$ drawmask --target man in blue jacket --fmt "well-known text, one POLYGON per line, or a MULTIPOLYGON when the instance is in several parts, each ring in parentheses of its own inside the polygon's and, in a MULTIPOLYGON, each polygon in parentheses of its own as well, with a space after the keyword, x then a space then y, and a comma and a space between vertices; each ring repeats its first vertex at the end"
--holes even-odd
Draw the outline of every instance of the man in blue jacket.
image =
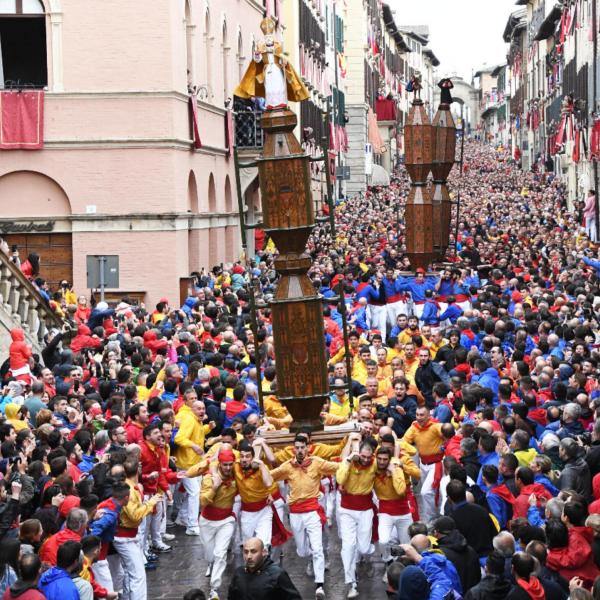
POLYGON ((57 559, 57 566, 51 568, 42 575, 39 582, 39 588, 45 596, 47 600, 80 600, 79 593, 75 584, 72 579, 72 576, 76 576, 81 571, 83 564, 83 556, 81 543, 73 541, 67 541, 58 548, 57 559))
POLYGON ((474 364, 473 369, 473 374, 471 378, 471 383, 477 383, 482 386, 492 390, 494 403, 496 403, 498 399, 498 388, 500 381, 498 371, 494 368, 490 367, 486 361, 482 359, 477 359, 474 364))

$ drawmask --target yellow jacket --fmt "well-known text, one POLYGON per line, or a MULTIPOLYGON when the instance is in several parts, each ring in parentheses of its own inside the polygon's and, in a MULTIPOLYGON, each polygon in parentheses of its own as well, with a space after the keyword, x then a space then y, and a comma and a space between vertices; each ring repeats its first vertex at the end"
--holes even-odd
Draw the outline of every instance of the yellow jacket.
POLYGON ((420 458, 438 455, 442 453, 441 449, 444 443, 444 439, 441 433, 441 424, 429 421, 425 428, 421 429, 415 421, 406 432, 403 438, 405 442, 415 445, 419 453, 420 458))
POLYGON ((344 492, 354 495, 366 495, 372 493, 377 467, 377 463, 374 459, 370 466, 364 468, 362 465, 348 462, 348 460, 343 460, 336 473, 336 481, 342 487, 344 492))
POLYGON ((265 415, 271 424, 277 429, 287 429, 293 421, 293 419, 288 410, 284 405, 282 405, 275 395, 268 393, 270 394, 263 397, 263 402, 265 415))
POLYGON ((130 489, 130 494, 128 503, 121 510, 119 521, 120 526, 130 529, 134 529, 138 527, 146 516, 152 513, 157 503, 155 500, 150 499, 146 501, 142 501, 142 495, 134 481, 128 478, 126 482, 130 489))
POLYGON ((205 435, 209 433, 211 429, 209 425, 204 425, 197 420, 190 407, 184 405, 177 414, 177 419, 180 424, 179 429, 175 437, 176 448, 175 453, 176 464, 179 469, 188 469, 197 463, 198 459, 198 454, 192 449, 192 445, 197 445, 204 449, 205 435))
POLYGON ((398 467, 394 471, 391 475, 387 472, 383 474, 377 472, 374 483, 374 490, 377 496, 381 500, 396 500, 405 497, 407 486, 405 476, 403 469, 398 467))

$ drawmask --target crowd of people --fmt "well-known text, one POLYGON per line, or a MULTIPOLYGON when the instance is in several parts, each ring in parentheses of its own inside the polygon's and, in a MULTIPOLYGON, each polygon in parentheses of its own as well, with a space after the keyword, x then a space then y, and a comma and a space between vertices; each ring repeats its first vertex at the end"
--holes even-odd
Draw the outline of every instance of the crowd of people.
MULTIPOLYGON (((310 430, 297 431, 288 446, 266 441, 266 431, 289 430, 293 418, 278 398, 270 310, 258 308, 258 327, 252 327, 248 281, 258 280, 258 292, 267 301, 278 283, 272 256, 262 250, 251 264, 231 264, 198 274, 193 294, 178 308, 163 297, 152 310, 125 300, 113 307, 76 295, 66 281, 47 298, 64 320, 64 328, 48 332, 41 356, 34 354, 21 329, 14 328, 7 361, 1 366, 0 427, 0 598, 7 600, 120 598, 142 600, 148 597, 146 573, 160 567, 160 555, 178 551, 174 541, 185 535, 200 538, 207 563, 207 590, 191 589, 185 599, 300 599, 297 584, 283 569, 294 552, 303 560, 317 600, 326 598, 328 581, 344 576, 346 598, 359 598, 361 580, 381 581, 381 596, 403 600, 477 599, 600 600, 600 256, 582 226, 581 215, 568 211, 564 187, 551 174, 521 171, 503 150, 471 142, 466 144, 464 176, 452 175, 451 188, 462 193, 458 226, 445 262, 430 273, 411 272, 405 255, 402 201, 409 189, 405 178, 337 205, 335 237, 325 225, 316 228, 307 245, 314 262, 309 276, 324 297, 325 340, 332 392, 320 415, 326 426, 353 424, 353 431, 330 443, 313 442, 310 430), (330 573, 327 537, 339 535, 343 573, 330 573), (348 313, 348 358, 344 341, 339 294, 348 313), (230 559, 242 547, 244 565, 235 569, 230 559)), ((20 268, 40 286, 40 260, 32 255, 20 268)))

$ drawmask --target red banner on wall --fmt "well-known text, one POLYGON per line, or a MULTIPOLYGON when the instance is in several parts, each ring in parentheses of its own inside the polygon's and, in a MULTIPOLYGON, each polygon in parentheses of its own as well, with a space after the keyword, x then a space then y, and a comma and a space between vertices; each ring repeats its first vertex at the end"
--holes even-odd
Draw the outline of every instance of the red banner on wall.
POLYGON ((42 149, 44 144, 43 133, 44 92, 36 90, 6 91, 0 92, 0 150, 37 150, 42 149))

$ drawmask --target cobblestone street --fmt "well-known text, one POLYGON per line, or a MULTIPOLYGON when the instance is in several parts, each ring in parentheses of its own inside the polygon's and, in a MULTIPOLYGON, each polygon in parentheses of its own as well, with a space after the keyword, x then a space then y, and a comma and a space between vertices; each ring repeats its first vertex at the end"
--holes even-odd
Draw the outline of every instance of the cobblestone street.
MULTIPOLYGON (((199 537, 187 537, 182 528, 178 527, 173 530, 177 537, 172 543, 173 551, 168 554, 161 555, 159 569, 148 574, 148 600, 181 600, 185 592, 192 588, 197 587, 209 592, 208 580, 205 576, 207 564, 204 559, 202 546, 199 537)), ((346 587, 343 580, 343 569, 340 554, 340 542, 334 525, 331 529, 327 529, 330 567, 326 573, 325 586, 328 600, 343 600, 346 596, 346 587)), ((314 583, 306 574, 307 560, 299 558, 296 554, 293 539, 285 545, 284 567, 305 600, 312 600, 314 596, 314 583)), ((362 598, 370 600, 385 599, 385 586, 382 581, 383 563, 374 559, 374 573, 369 578, 359 567, 359 582, 358 587, 362 598)), ((226 600, 230 576, 237 565, 242 564, 240 553, 233 556, 226 572, 223 585, 220 591, 221 600, 226 600)))

